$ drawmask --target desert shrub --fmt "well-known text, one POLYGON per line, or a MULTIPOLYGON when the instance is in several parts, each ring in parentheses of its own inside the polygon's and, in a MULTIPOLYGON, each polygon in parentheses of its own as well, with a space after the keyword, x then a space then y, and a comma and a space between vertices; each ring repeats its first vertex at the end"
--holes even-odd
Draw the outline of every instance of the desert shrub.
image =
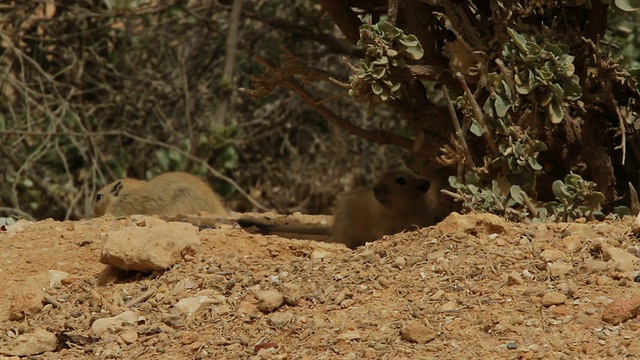
POLYGON ((547 218, 550 209, 556 218, 566 220, 581 216, 591 218, 628 201, 627 183, 638 184, 638 90, 638 7, 635 1, 562 1, 510 2, 498 0, 446 2, 373 2, 324 0, 321 5, 349 42, 359 51, 349 63, 350 77, 327 73, 321 76, 305 67, 303 59, 292 59, 276 67, 267 66, 263 76, 255 81, 253 95, 260 98, 279 86, 296 93, 326 118, 351 133, 374 142, 399 146, 423 161, 418 170, 431 177, 448 176, 450 187, 447 193, 470 209, 499 213, 514 218, 547 218), (312 80, 341 85, 334 94, 348 94, 357 102, 364 103, 370 115, 386 106, 401 116, 406 132, 401 132, 373 120, 367 128, 332 113, 304 89, 312 80))

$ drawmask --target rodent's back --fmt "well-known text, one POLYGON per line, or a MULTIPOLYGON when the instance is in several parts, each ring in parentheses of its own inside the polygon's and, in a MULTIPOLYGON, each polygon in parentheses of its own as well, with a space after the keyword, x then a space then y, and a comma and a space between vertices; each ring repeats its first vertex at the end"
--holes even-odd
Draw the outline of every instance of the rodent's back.
POLYGON ((158 215, 165 214, 192 214, 202 211, 206 211, 212 214, 226 215, 227 213, 219 198, 208 185, 199 178, 191 174, 180 172, 173 172, 160 175, 148 183, 157 189, 152 189, 144 196, 155 197, 156 200, 147 202, 148 210, 159 211, 158 215), (159 189, 162 194, 157 194, 159 189))
POLYGON ((340 195, 336 208, 332 230, 332 242, 344 243, 350 249, 378 239, 385 235, 393 234, 416 226, 421 227, 433 224, 432 215, 425 195, 431 184, 425 179, 418 178, 406 171, 387 171, 382 173, 376 185, 372 188, 356 190, 340 195))
POLYGON ((163 174, 140 186, 135 186, 129 189, 125 186, 114 198, 107 207, 106 212, 118 216, 126 216, 134 214, 161 215, 194 214, 203 211, 220 215, 228 215, 220 200, 210 187, 196 176, 180 172, 172 172, 163 174))

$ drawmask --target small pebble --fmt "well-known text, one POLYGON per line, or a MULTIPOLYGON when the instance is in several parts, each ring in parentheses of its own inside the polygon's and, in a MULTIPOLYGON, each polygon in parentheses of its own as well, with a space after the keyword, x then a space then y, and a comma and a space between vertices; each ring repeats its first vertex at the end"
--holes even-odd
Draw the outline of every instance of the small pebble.
POLYGON ((506 349, 511 349, 511 350, 519 348, 518 347, 518 343, 516 342, 510 342, 508 343, 507 343, 506 347, 508 348, 506 349))
POLYGON ((270 312, 278 308, 284 304, 284 296, 279 292, 275 290, 267 290, 265 291, 255 291, 254 295, 258 301, 257 307, 260 311, 265 312, 270 312))
POLYGON ((440 309, 441 312, 450 312, 455 310, 456 308, 456 302, 454 301, 449 301, 441 306, 440 309))
POLYGON ((589 315, 593 315, 597 313, 598 313, 599 310, 596 308, 588 308, 584 310, 585 314, 589 315))
POLYGON ((551 292, 546 294, 545 294, 542 299, 542 304, 545 308, 546 307, 553 305, 558 305, 563 303, 567 300, 567 296, 561 293, 555 292, 551 292))
POLYGON ((236 284, 235 280, 233 278, 226 283, 225 288, 226 290, 230 290, 234 288, 236 284))
POLYGON ((119 335, 122 340, 127 344, 131 344, 137 341, 138 339, 138 333, 134 330, 128 330, 121 332, 119 335))
POLYGON ((467 238, 468 236, 468 234, 464 232, 458 232, 454 234, 454 238, 457 240, 463 240, 467 238))
POLYGON ((431 329, 422 323, 418 321, 410 321, 402 323, 400 333, 403 340, 415 343, 420 343, 422 344, 430 342, 436 338, 436 333, 431 329))

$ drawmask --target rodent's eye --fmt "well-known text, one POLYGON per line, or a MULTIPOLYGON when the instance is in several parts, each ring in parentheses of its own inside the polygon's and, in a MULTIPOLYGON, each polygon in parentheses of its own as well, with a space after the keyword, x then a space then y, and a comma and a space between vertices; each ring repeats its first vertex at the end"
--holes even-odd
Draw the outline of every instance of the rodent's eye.
POLYGON ((398 177, 397 179, 396 177, 395 183, 402 185, 405 185, 406 183, 406 179, 403 177, 398 177))
POLYGON ((100 201, 103 197, 103 195, 99 193, 96 195, 96 201, 100 201))

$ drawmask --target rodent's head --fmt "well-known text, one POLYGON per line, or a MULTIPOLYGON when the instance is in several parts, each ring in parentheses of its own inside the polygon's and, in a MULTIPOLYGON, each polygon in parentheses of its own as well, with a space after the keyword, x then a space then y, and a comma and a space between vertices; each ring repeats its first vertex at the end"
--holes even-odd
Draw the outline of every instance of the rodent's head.
POLYGON ((99 217, 110 212, 117 202, 122 191, 129 191, 139 187, 145 183, 144 181, 130 178, 125 178, 113 182, 107 185, 97 192, 95 200, 94 211, 94 216, 99 217))
POLYGON ((383 172, 373 189, 375 197, 384 207, 399 206, 425 202, 424 195, 429 189, 431 184, 427 179, 417 177, 409 172, 398 170, 383 172))

